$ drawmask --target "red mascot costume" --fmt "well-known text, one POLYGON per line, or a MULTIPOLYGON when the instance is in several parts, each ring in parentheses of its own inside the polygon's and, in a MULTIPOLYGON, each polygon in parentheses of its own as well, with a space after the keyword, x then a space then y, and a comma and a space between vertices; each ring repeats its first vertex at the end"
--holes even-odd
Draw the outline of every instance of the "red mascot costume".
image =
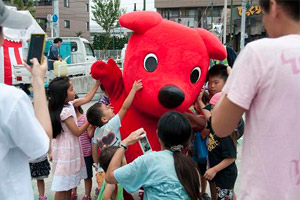
MULTIPOLYGON (((226 56, 226 50, 217 37, 205 30, 200 28, 195 29, 167 20, 163 19, 159 13, 150 11, 138 11, 125 14, 120 17, 119 21, 122 26, 133 31, 126 50, 123 74, 112 58, 106 63, 99 61, 95 62, 91 69, 92 77, 97 80, 100 80, 106 91, 110 99, 116 113, 117 113, 132 87, 134 81, 142 78, 143 88, 135 94, 135 98, 122 121, 121 133, 122 139, 126 138, 132 131, 142 127, 146 130, 149 141, 153 150, 160 150, 161 147, 156 134, 157 123, 160 117, 166 112, 170 110, 175 110, 181 112, 185 112, 193 104, 203 85, 205 80, 209 65, 209 59, 225 60, 226 56)), ((126 153, 127 162, 131 162, 137 157, 142 154, 139 144, 131 145, 126 153)))

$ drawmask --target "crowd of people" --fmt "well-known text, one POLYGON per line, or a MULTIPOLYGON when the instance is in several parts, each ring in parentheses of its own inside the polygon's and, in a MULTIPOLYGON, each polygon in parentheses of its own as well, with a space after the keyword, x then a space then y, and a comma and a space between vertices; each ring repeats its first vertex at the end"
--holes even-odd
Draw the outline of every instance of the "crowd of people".
MULTIPOLYGON (((85 115, 81 106, 91 101, 101 84, 101 80, 97 82, 86 95, 80 98, 76 94, 71 80, 67 77, 57 77, 49 83, 48 100, 44 87, 44 76, 48 68, 46 57, 41 64, 35 58, 31 60, 32 66, 24 64, 31 74, 31 82, 33 90, 33 104, 25 93, 15 87, 0 84, 0 199, 33 199, 32 178, 37 180, 39 200, 46 200, 44 179, 52 172, 52 181, 51 190, 55 192, 55 200, 78 199, 76 188, 84 179, 85 193, 81 200, 91 200, 93 165, 96 169, 97 187, 97 199, 112 199, 116 200, 133 199, 130 194, 140 190, 140 199, 151 200, 177 199, 188 200, 236 200, 273 199, 296 200, 300 198, 300 175, 299 171, 300 155, 300 118, 299 114, 300 84, 300 5, 298 0, 260 0, 263 12, 263 22, 267 32, 270 37, 249 43, 240 53, 232 68, 219 62, 210 67, 207 77, 207 82, 189 112, 183 113, 172 111, 165 113, 160 119, 157 126, 157 136, 161 145, 161 151, 150 151, 137 158, 131 163, 126 162, 125 151, 148 134, 143 128, 133 131, 127 138, 121 138, 120 129, 122 120, 134 99, 136 93, 143 89, 142 80, 136 80, 122 106, 116 115, 107 97, 101 97, 99 101, 90 107, 85 115), (237 140, 244 136, 240 190, 237 196, 234 188, 238 173, 235 161, 237 157, 237 140), (210 187, 210 198, 206 191, 207 182, 210 187), (246 116, 245 123, 243 119, 244 112, 246 116)), ((26 28, 31 24, 26 16, 6 8, 0 0, 0 46, 3 42, 3 27, 26 28)), ((58 45, 62 42, 56 39, 58 45)))

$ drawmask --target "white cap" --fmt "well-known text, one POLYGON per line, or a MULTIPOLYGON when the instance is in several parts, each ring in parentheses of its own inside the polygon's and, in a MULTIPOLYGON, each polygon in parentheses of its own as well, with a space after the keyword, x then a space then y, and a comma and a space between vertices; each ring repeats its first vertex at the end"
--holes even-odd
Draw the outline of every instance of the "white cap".
POLYGON ((8 9, 4 4, 2 0, 0 0, 0 26, 14 29, 25 29, 29 27, 31 25, 32 21, 30 17, 24 14, 19 13, 19 12, 8 9))

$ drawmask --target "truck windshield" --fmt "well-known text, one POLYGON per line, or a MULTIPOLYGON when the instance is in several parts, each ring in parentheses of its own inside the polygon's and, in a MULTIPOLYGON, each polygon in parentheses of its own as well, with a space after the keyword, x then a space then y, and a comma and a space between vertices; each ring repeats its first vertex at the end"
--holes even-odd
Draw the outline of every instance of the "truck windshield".
POLYGON ((86 49, 86 55, 89 56, 93 56, 94 58, 95 55, 93 50, 90 44, 89 43, 85 43, 84 41, 85 51, 86 49))

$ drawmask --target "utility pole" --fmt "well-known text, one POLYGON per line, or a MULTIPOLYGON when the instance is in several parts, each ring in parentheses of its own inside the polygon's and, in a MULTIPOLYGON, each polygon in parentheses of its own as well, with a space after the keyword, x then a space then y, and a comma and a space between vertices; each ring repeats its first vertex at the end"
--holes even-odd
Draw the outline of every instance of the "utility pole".
POLYGON ((146 8, 146 0, 143 0, 143 9, 145 12, 146 8))
POLYGON ((57 17, 57 22, 54 21, 53 23, 52 21, 53 25, 53 37, 59 37, 60 33, 59 28, 59 0, 54 0, 52 1, 53 5, 52 3, 53 11, 53 15, 56 15, 57 17))
POLYGON ((226 42, 226 38, 227 26, 227 0, 224 0, 224 15, 223 30, 223 43, 225 46, 226 42))
POLYGON ((245 29, 246 13, 246 0, 242 0, 242 11, 241 26, 241 37, 240 46, 240 50, 242 50, 244 48, 245 44, 244 45, 245 41, 245 29))
POLYGON ((211 30, 213 27, 213 2, 212 0, 211 7, 211 30))
POLYGON ((231 9, 230 16, 231 14, 230 19, 230 41, 229 42, 231 46, 233 42, 232 28, 233 22, 233 0, 231 0, 231 6, 230 7, 231 9))

